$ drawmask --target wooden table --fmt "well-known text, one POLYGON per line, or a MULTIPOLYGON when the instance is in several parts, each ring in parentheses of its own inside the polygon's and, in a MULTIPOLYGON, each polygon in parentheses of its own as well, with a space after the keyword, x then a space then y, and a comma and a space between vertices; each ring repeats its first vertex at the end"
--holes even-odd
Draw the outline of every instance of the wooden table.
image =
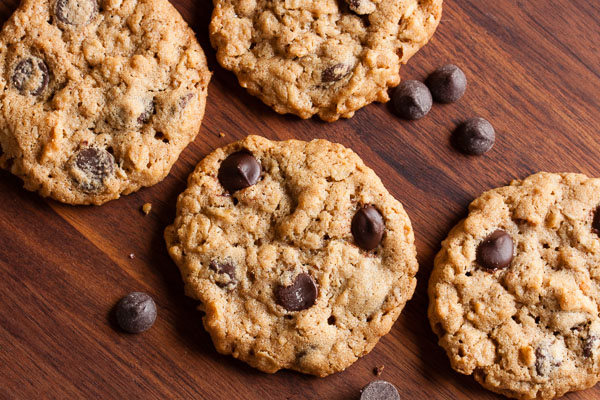
MULTIPOLYGON (((362 109, 352 119, 331 123, 278 115, 239 86, 233 74, 219 67, 208 39, 208 25, 212 6, 208 0, 180 0, 173 2, 198 35, 214 75, 210 85, 207 112, 197 140, 188 147, 163 183, 99 207, 74 207, 43 199, 22 189, 20 180, 3 171, 0 177, 0 399, 62 398, 143 399, 355 399, 361 386, 374 379, 373 367, 385 365, 381 378, 395 383, 405 399, 497 399, 472 379, 454 372, 428 325, 426 288, 433 258, 449 229, 466 214, 467 204, 481 192, 537 171, 577 171, 600 177, 600 28, 600 3, 596 0, 494 0, 459 0, 446 2, 441 25, 432 41, 401 70, 402 79, 423 79, 429 72, 448 61, 462 66, 470 82, 466 95, 455 105, 435 105, 428 117, 416 122, 403 122, 391 114, 389 105, 375 104, 362 109), (344 372, 322 379, 287 371, 266 375, 231 357, 218 355, 202 325, 196 302, 185 297, 178 270, 166 252, 161 232, 174 219, 174 204, 195 164, 213 149, 251 133, 275 139, 322 137, 352 147, 382 178, 388 189, 404 204, 415 228, 420 267, 416 292, 390 333, 368 354, 344 372), (156 299, 159 316, 153 328, 141 335, 128 335, 116 330, 109 312, 119 298, 131 291, 146 291, 156 299), (465 157, 451 148, 448 135, 460 120, 479 115, 489 119, 497 130, 497 141, 493 149, 483 157, 465 157), (152 202, 152 212, 146 217, 139 210, 144 202, 152 202)), ((600 398, 600 387, 566 396, 569 400, 600 398)), ((0 17, 3 22, 16 7, 16 0, 0 1, 0 17)))

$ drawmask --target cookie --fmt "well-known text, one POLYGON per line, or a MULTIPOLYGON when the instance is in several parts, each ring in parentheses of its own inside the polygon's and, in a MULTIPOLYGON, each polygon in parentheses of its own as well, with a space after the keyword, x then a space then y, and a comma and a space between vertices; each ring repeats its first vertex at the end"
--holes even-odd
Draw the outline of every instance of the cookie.
POLYGON ((232 355, 263 371, 272 373, 283 368, 324 376, 344 369, 371 350, 382 336, 388 332, 415 288, 418 267, 411 223, 401 204, 389 194, 373 171, 351 150, 324 140, 306 142, 295 140, 277 142, 250 135, 245 139, 216 150, 201 162, 188 180, 188 188, 178 197, 175 222, 164 231, 168 252, 180 269, 187 295, 201 301, 204 325, 219 352, 232 355))
POLYGON ((355 111, 374 101, 385 102, 389 100, 388 88, 400 84, 399 67, 429 41, 441 18, 442 0, 314 0, 282 1, 250 0, 213 0, 214 7, 210 28, 211 43, 217 51, 217 59, 223 67, 235 73, 241 85, 279 113, 292 113, 306 119, 316 114, 325 121, 352 117, 355 111))
POLYGON ((204 54, 193 33, 173 6, 166 0, 24 0, 4 26, 0 34, 0 165, 23 179, 25 188, 66 203, 77 204, 99 204, 161 181, 167 174, 181 152, 196 136, 203 117, 208 84, 210 77, 204 54))
POLYGON ((510 397, 524 399, 549 399, 594 385, 600 378, 600 221, 600 179, 592 179, 580 174, 561 174, 541 172, 507 186, 487 191, 471 203, 468 217, 452 229, 435 259, 433 272, 429 284, 429 317, 431 325, 455 370, 464 374, 471 374, 485 388, 510 397))

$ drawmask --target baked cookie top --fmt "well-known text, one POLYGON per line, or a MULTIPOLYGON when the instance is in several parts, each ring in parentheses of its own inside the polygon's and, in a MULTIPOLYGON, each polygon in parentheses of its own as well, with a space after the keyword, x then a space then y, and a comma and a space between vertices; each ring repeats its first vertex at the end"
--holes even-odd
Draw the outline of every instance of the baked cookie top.
POLYGON ((24 180, 24 187, 63 202, 75 204, 99 204, 158 182, 165 177, 183 149, 197 134, 204 112, 207 87, 210 77, 204 54, 193 33, 173 6, 166 0, 24 0, 0 32, 0 164, 24 180))
POLYGON ((216 150, 204 159, 189 178, 187 189, 179 196, 175 222, 164 231, 169 253, 180 269, 188 295, 202 301, 204 325, 219 352, 232 355, 265 372, 274 372, 282 368, 323 376, 342 370, 370 351, 380 338, 388 332, 415 288, 418 267, 411 224, 401 204, 389 194, 373 171, 350 149, 324 140, 274 142, 255 135, 216 150))
POLYGON ((470 204, 468 216, 450 232, 434 262, 434 268, 429 285, 429 320, 456 371, 472 375, 486 388, 510 397, 529 399, 548 399, 591 386, 600 379, 600 236, 600 179, 592 179, 580 174, 561 174, 541 172, 507 186, 487 191, 470 204))
POLYGON ((398 68, 431 38, 441 18, 442 0, 335 0, 305 0, 283 1, 251 0, 213 0, 214 7, 210 29, 211 42, 217 51, 217 59, 223 67, 235 73, 241 85, 280 113, 292 113, 306 119, 316 114, 326 121, 352 117, 356 110, 374 101, 389 101, 388 87, 397 86, 400 80, 398 68))

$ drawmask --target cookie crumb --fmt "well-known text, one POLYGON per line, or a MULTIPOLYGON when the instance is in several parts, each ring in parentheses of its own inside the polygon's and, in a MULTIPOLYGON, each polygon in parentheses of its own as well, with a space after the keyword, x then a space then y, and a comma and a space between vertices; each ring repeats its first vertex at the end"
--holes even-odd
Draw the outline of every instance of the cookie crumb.
POLYGON ((224 138, 226 136, 224 132, 220 132, 219 135, 220 137, 224 138))
POLYGON ((130 253, 129 256, 130 259, 134 259, 135 257, 136 256, 132 253, 130 253))
POLYGON ((375 367, 373 370, 374 375, 377 376, 381 376, 381 373, 382 375, 384 369, 384 365, 382 365, 375 367))
POLYGON ((147 215, 151 212, 152 206, 152 204, 150 203, 144 203, 142 207, 142 212, 146 215, 147 215))

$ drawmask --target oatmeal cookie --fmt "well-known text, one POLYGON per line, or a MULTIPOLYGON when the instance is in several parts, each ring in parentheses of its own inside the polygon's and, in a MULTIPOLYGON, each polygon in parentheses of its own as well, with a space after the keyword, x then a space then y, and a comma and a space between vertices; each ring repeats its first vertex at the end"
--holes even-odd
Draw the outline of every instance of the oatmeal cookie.
POLYGON ((292 113, 306 119, 316 114, 326 121, 352 117, 356 110, 374 101, 385 102, 389 100, 388 88, 400 84, 399 67, 431 38, 441 18, 442 0, 314 0, 273 1, 261 0, 214 0, 214 9, 210 26, 211 41, 217 52, 217 59, 223 67, 234 72, 243 87, 280 113, 292 113))
POLYGON ((263 371, 272 373, 283 368, 324 376, 344 369, 371 350, 382 336, 388 332, 415 288, 418 267, 411 223, 401 204, 389 194, 373 171, 351 150, 324 140, 275 142, 255 135, 217 150, 202 161, 188 180, 188 188, 179 196, 175 222, 164 231, 169 253, 180 269, 188 295, 201 301, 204 325, 219 352, 232 355, 263 371))
POLYGON ((204 113, 207 88, 210 77, 204 54, 193 33, 173 6, 166 0, 24 0, 4 26, 0 34, 0 165, 23 179, 25 188, 66 203, 77 204, 99 204, 161 181, 167 174, 181 152, 196 136, 204 113))
POLYGON ((600 179, 592 179, 580 174, 559 174, 541 172, 507 186, 488 191, 470 204, 468 216, 450 232, 434 262, 434 268, 429 285, 429 320, 456 371, 472 375, 485 388, 510 397, 525 399, 548 399, 592 386, 600 379, 600 227, 600 179))

